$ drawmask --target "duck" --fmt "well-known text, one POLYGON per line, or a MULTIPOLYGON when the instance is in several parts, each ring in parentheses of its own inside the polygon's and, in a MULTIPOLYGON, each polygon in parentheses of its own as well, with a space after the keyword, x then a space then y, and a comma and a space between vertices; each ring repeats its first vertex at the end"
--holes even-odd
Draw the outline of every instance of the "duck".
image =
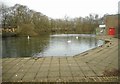
POLYGON ((30 39, 29 35, 27 38, 30 39))
POLYGON ((76 39, 78 39, 78 36, 76 36, 76 39))
POLYGON ((71 43, 71 40, 66 41, 69 43, 71 43))

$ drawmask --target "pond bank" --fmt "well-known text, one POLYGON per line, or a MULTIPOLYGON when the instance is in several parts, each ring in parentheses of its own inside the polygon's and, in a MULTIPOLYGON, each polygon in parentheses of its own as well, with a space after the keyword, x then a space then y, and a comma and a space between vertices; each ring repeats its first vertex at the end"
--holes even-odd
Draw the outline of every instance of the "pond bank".
POLYGON ((114 74, 112 73, 108 73, 106 72, 113 71, 114 71, 118 69, 118 39, 116 38, 112 38, 108 36, 100 36, 96 38, 101 39, 107 40, 111 41, 109 42, 104 45, 99 47, 85 52, 76 56, 70 57, 52 57, 34 58, 29 57, 27 58, 3 58, 2 61, 2 65, 3 69, 2 74, 3 82, 25 82, 116 82, 118 81, 118 77, 114 74))

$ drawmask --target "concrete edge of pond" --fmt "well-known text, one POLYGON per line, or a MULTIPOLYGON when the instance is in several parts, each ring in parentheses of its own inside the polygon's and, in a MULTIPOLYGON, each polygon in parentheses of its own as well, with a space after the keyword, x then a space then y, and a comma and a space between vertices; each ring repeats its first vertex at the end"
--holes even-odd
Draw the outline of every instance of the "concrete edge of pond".
POLYGON ((87 55, 93 51, 94 51, 100 48, 105 48, 106 45, 109 45, 107 44, 111 42, 111 37, 107 36, 108 37, 103 36, 105 37, 101 36, 96 36, 96 39, 103 40, 106 42, 102 45, 91 49, 81 53, 73 56, 74 57, 82 56, 86 56, 87 55))

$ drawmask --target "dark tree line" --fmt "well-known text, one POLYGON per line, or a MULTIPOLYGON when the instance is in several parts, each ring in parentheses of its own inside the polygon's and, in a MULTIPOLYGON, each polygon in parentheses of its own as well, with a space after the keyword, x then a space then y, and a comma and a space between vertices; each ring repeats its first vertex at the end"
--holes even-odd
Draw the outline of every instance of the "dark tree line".
POLYGON ((86 18, 81 17, 75 18, 70 18, 66 16, 65 17, 64 19, 53 19, 45 15, 40 12, 36 12, 36 11, 30 9, 26 6, 18 4, 17 4, 12 7, 8 7, 4 5, 3 4, 0 13, 2 18, 1 23, 3 31, 4 32, 8 32, 10 29, 12 33, 13 32, 17 34, 18 35, 22 35, 24 36, 29 35, 33 36, 34 35, 46 34, 57 33, 93 33, 95 32, 95 28, 98 27, 99 23, 99 21, 102 19, 96 14, 89 14, 91 15, 84 17, 86 18), (14 30, 12 31, 12 28, 14 28, 14 30))

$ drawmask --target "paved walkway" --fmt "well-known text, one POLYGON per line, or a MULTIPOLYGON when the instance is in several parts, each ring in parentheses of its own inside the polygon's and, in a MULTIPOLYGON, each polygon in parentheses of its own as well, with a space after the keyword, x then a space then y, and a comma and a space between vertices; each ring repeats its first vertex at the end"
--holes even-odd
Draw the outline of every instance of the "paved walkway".
MULTIPOLYGON (((110 81, 117 81, 117 76, 108 76, 110 77, 106 76, 112 74, 110 73, 105 76, 106 72, 106 71, 118 69, 118 39, 114 38, 106 37, 102 37, 103 38, 101 39, 106 39, 110 41, 110 42, 106 44, 101 47, 96 48, 85 52, 79 55, 78 55, 71 57, 52 57, 34 58, 3 58, 2 61, 2 65, 3 69, 2 74, 3 82, 7 81, 8 82, 12 81, 13 82, 21 81, 28 82, 32 81, 35 82, 62 82, 60 81, 69 82, 89 82, 93 81, 97 82, 110 81)), ((97 38, 101 38, 101 37, 97 37, 97 38)))

